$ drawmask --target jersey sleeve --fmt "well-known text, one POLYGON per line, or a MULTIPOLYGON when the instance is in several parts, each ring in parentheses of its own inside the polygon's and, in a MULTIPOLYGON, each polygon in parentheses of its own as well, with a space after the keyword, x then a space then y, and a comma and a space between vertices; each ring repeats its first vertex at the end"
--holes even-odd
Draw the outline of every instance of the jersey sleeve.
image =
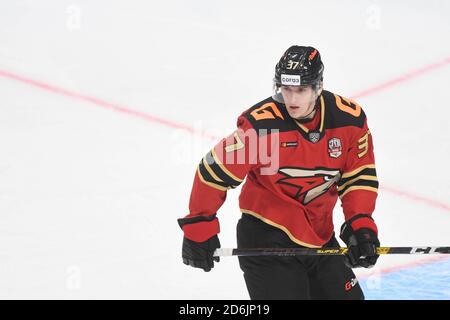
MULTIPOLYGON (((351 140, 346 163, 342 175, 338 184, 338 193, 342 203, 342 206, 346 221, 359 214, 365 214, 371 216, 375 208, 376 199, 379 185, 376 173, 372 136, 368 127, 366 119, 362 128, 357 128, 351 140)), ((369 228, 377 232, 376 224, 369 218, 357 219, 353 224, 354 231, 360 228, 369 228)))
POLYGON ((255 131, 247 118, 241 115, 238 119, 237 124, 237 130, 227 137, 223 139, 212 148, 201 160, 197 167, 191 192, 189 204, 189 213, 184 219, 201 219, 209 222, 204 224, 203 228, 198 228, 194 227, 190 224, 185 225, 183 229, 186 237, 194 241, 203 241, 220 232, 218 219, 214 217, 226 199, 227 191, 240 185, 249 171, 257 164, 257 156, 253 145, 255 141, 252 136, 256 134, 255 131))

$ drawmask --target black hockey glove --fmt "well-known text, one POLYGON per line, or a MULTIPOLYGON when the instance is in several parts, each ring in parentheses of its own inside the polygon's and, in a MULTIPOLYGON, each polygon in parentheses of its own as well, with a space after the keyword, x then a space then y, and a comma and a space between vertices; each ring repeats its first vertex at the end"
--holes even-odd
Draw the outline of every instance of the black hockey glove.
POLYGON ((221 246, 217 234, 220 230, 218 220, 215 214, 208 216, 188 216, 178 220, 179 226, 183 229, 184 233, 182 248, 182 255, 183 263, 190 266, 203 269, 205 272, 209 272, 214 266, 214 261, 218 262, 220 261, 219 257, 213 257, 214 251, 221 246))
POLYGON ((379 256, 376 252, 376 248, 380 246, 377 234, 374 230, 376 230, 376 226, 371 217, 365 214, 361 214, 352 218, 343 224, 341 228, 340 238, 347 244, 348 250, 344 257, 346 265, 351 268, 360 268, 358 267, 370 268, 374 266, 379 256), (359 219, 369 219, 372 221, 361 224, 368 226, 354 230, 354 222, 359 219))
POLYGON ((216 235, 206 241, 202 242, 196 242, 188 239, 184 236, 183 242, 182 253, 183 263, 191 266, 195 268, 202 268, 205 272, 209 272, 214 266, 214 261, 218 262, 220 261, 219 257, 213 257, 213 254, 216 249, 220 247, 220 243, 219 239, 217 235, 216 235))

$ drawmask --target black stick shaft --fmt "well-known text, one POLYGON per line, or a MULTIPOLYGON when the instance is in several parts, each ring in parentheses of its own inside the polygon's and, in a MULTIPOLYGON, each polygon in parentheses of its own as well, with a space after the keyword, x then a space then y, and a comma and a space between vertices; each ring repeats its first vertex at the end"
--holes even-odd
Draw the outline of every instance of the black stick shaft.
MULTIPOLYGON (((214 256, 287 256, 310 255, 344 255, 348 249, 340 247, 332 247, 328 248, 247 248, 249 249, 241 248, 222 248, 215 251, 214 256)), ((377 253, 380 254, 450 254, 450 247, 437 247, 426 246, 422 247, 377 247, 377 253)))

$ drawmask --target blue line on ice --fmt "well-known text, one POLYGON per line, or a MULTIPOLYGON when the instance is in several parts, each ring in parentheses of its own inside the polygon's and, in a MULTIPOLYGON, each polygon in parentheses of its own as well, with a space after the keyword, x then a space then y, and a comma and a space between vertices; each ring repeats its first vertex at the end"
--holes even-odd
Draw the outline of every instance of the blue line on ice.
POLYGON ((443 260, 414 267, 398 271, 383 275, 377 278, 374 277, 362 280, 361 284, 367 300, 450 300, 450 259, 443 260))

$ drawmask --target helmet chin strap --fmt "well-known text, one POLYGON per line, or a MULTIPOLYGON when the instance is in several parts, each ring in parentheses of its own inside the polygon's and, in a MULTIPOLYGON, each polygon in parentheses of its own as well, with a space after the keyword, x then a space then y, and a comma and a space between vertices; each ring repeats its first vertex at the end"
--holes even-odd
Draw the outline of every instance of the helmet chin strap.
POLYGON ((314 117, 310 118, 307 118, 311 115, 318 109, 319 105, 319 101, 320 95, 319 95, 316 100, 314 106, 314 107, 311 112, 307 114, 307 115, 300 118, 296 118, 297 121, 302 122, 308 122, 314 117))

